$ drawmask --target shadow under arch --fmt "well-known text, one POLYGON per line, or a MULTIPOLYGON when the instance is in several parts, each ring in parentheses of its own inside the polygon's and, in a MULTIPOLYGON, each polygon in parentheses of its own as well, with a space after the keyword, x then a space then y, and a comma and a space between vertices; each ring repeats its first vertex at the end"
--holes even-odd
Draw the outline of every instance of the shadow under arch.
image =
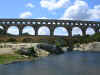
POLYGON ((64 27, 56 27, 54 30, 54 36, 68 36, 69 34, 68 35, 68 30, 64 27))
POLYGON ((82 30, 80 27, 73 27, 72 30, 72 36, 82 36, 83 35, 82 30))
POLYGON ((48 35, 49 36, 50 35, 50 31, 49 27, 45 26, 40 26, 42 27, 39 27, 38 31, 38 35, 48 35))
POLYGON ((86 30, 86 35, 94 35, 95 34, 95 30, 91 27, 88 27, 86 30))
POLYGON ((25 26, 22 30, 22 35, 35 35, 35 31, 33 27, 31 26, 25 26))
POLYGON ((10 26, 7 31, 7 34, 10 35, 15 35, 15 36, 19 35, 19 30, 17 26, 10 26))

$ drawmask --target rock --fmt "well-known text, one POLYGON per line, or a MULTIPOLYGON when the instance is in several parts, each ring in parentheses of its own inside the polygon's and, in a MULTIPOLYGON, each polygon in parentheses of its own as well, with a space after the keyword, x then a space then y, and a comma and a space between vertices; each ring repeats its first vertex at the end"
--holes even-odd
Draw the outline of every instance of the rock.
POLYGON ((22 55, 35 56, 39 56, 37 57, 42 56, 47 56, 51 54, 59 54, 64 53, 65 50, 66 52, 66 48, 61 48, 58 46, 44 43, 42 43, 34 45, 34 48, 25 49, 23 48, 19 50, 20 54, 22 55))
POLYGON ((37 49, 35 49, 36 51, 35 56, 41 57, 42 56, 48 56, 50 53, 49 52, 42 49, 35 48, 37 49))
POLYGON ((63 47, 60 49, 64 52, 67 52, 68 51, 68 47, 63 47))
POLYGON ((28 58, 30 56, 23 55, 24 58, 28 58))
POLYGON ((34 51, 32 50, 22 48, 22 49, 19 50, 19 53, 22 55, 34 56, 34 51))
POLYGON ((63 53, 62 49, 59 47, 55 45, 54 45, 43 43, 39 44, 37 46, 38 49, 46 50, 44 51, 50 52, 50 54, 59 54, 63 53))
POLYGON ((77 47, 78 46, 74 46, 73 50, 86 51, 100 51, 100 42, 93 42, 91 43, 85 44, 81 44, 77 47))

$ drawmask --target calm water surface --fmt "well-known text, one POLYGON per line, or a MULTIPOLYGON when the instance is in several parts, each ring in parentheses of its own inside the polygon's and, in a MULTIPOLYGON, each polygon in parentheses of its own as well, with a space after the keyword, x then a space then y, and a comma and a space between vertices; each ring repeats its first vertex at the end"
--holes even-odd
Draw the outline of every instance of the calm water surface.
POLYGON ((50 56, 38 59, 33 61, 23 62, 19 62, 6 65, 0 65, 0 75, 100 75, 100 53, 94 53, 90 52, 86 53, 74 52, 68 52, 70 53, 61 54, 63 55, 50 56))

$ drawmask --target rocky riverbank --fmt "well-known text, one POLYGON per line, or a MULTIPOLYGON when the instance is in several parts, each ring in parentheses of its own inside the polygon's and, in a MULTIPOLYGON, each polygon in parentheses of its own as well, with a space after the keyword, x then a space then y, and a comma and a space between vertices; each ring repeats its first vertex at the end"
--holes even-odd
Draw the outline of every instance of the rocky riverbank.
POLYGON ((67 48, 62 48, 55 45, 54 45, 43 43, 39 44, 33 44, 35 45, 29 48, 25 48, 23 47, 17 50, 18 49, 14 50, 10 49, 12 50, 9 49, 8 51, 7 48, 1 48, 0 53, 1 51, 0 58, 0 64, 6 64, 17 61, 22 61, 35 59, 35 58, 48 56, 54 54, 60 54, 65 52, 63 51, 67 51, 67 48))
MULTIPOLYGON (((32 44, 31 47, 29 44, 29 48, 22 47, 18 48, 18 51, 17 48, 0 48, 0 64, 5 64, 17 61, 25 61, 29 60, 36 59, 39 57, 43 57, 48 56, 54 54, 54 55, 61 54, 68 51, 68 47, 60 47, 55 45, 44 43, 40 43, 36 44, 32 44)), ((86 52, 91 51, 100 52, 100 42, 91 42, 93 43, 89 43, 85 44, 87 43, 83 44, 75 44, 73 50, 74 51, 85 51, 86 52)), ((18 47, 17 45, 16 47, 18 47)))
POLYGON ((91 42, 93 43, 82 44, 78 44, 74 45, 74 46, 73 50, 76 51, 76 50, 81 51, 95 51, 100 52, 100 42, 91 42))

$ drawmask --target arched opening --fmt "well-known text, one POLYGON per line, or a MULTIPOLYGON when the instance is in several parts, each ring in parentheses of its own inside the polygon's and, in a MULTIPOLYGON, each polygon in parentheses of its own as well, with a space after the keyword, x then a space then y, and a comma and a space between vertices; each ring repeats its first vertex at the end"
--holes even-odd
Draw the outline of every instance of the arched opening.
POLYGON ((35 35, 35 31, 33 27, 31 26, 25 26, 22 31, 22 34, 25 35, 35 35))
POLYGON ((69 35, 67 29, 63 27, 56 27, 54 31, 54 35, 57 36, 68 36, 69 35))
POLYGON ((76 27, 72 28, 72 36, 82 36, 82 31, 79 27, 76 27))
POLYGON ((38 31, 38 35, 50 35, 50 29, 48 27, 44 26, 40 27, 38 31))
POLYGON ((4 34, 4 30, 3 26, 0 26, 0 35, 3 34, 4 34))
POLYGON ((17 26, 10 26, 7 31, 7 34, 10 35, 19 35, 19 30, 17 26))
POLYGON ((95 34, 95 30, 93 28, 89 27, 86 29, 86 35, 94 35, 95 34))

